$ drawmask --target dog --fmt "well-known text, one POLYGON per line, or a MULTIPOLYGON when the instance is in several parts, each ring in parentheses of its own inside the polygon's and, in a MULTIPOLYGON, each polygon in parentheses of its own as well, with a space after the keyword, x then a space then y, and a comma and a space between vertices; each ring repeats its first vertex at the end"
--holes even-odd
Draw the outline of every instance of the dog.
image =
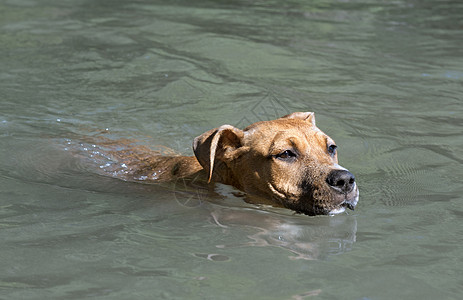
POLYGON ((316 126, 314 112, 296 112, 274 120, 257 122, 242 130, 230 125, 224 125, 206 132, 194 139, 193 144, 194 156, 164 155, 153 155, 148 151, 118 150, 111 154, 118 157, 124 167, 124 174, 136 180, 162 182, 177 180, 181 178, 201 178, 206 183, 214 182, 230 185, 246 193, 248 202, 284 207, 308 215, 333 215, 341 213, 348 209, 354 210, 358 202, 359 192, 354 175, 338 164, 337 147, 334 141, 316 126))

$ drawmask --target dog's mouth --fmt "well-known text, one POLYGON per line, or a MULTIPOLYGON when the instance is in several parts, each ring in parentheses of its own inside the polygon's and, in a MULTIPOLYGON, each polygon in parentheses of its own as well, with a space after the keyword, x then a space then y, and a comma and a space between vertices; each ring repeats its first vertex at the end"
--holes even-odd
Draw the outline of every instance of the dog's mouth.
POLYGON ((329 211, 328 215, 334 215, 342 213, 346 211, 346 209, 348 209, 354 211, 355 207, 353 204, 346 201, 347 202, 343 202, 338 208, 333 209, 330 211, 329 211))
POLYGON ((351 210, 354 210, 358 202, 359 198, 359 191, 356 183, 355 182, 351 191, 345 194, 345 199, 342 204, 344 206, 351 210))
POLYGON ((342 194, 343 199, 339 206, 339 207, 334 209, 329 212, 330 215, 338 214, 343 212, 347 209, 354 211, 359 199, 359 192, 356 184, 355 184, 352 190, 347 194, 342 194))
POLYGON ((345 202, 341 205, 344 207, 349 209, 353 211, 355 210, 355 206, 352 204, 348 202, 345 202))

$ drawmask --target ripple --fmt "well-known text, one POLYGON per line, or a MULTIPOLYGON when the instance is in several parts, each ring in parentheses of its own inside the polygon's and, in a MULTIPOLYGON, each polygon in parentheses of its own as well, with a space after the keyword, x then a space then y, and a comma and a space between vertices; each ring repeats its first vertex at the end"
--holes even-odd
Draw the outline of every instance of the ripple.
POLYGON ((103 180, 96 180, 99 174, 93 171, 93 167, 89 155, 83 155, 82 149, 86 148, 89 151, 94 151, 91 145, 83 147, 77 151, 75 142, 70 139, 40 139, 9 139, 5 146, 0 153, 1 156, 8 158, 0 162, 1 176, 30 183, 36 183, 80 190, 102 190, 107 183, 103 180))
POLYGON ((218 262, 223 262, 231 260, 229 259, 231 258, 225 255, 217 254, 195 253, 194 256, 206 259, 211 261, 218 262))

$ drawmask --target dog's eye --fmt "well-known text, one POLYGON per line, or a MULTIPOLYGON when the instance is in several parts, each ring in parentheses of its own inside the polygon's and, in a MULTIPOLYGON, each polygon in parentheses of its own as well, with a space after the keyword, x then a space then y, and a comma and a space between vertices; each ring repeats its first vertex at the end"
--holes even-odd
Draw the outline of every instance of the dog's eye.
POLYGON ((328 152, 330 155, 334 155, 336 152, 337 146, 334 144, 332 144, 328 146, 328 152))
POLYGON ((276 155, 276 157, 283 160, 287 160, 293 158, 295 158, 297 156, 293 151, 289 150, 286 150, 280 153, 281 154, 276 155))

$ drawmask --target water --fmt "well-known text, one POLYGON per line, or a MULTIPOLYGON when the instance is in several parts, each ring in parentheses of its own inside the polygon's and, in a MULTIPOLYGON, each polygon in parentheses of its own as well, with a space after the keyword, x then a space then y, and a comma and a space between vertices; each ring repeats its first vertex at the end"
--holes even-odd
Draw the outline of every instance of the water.
POLYGON ((463 212, 462 101, 463 66, 461 37, 463 6, 459 1, 166 1, 2 0, 0 8, 0 299, 403 299, 459 299, 463 296, 462 261, 463 212), (151 147, 163 145, 189 155, 193 137, 226 123, 243 127, 255 121, 272 119, 294 111, 315 111, 318 125, 338 142, 340 163, 356 175, 360 188, 360 202, 356 211, 333 217, 311 217, 295 215, 286 210, 246 205, 228 186, 216 185, 213 192, 185 187, 182 181, 160 186, 126 182, 105 175, 100 168, 103 161, 91 157, 94 137, 129 138, 151 147))

